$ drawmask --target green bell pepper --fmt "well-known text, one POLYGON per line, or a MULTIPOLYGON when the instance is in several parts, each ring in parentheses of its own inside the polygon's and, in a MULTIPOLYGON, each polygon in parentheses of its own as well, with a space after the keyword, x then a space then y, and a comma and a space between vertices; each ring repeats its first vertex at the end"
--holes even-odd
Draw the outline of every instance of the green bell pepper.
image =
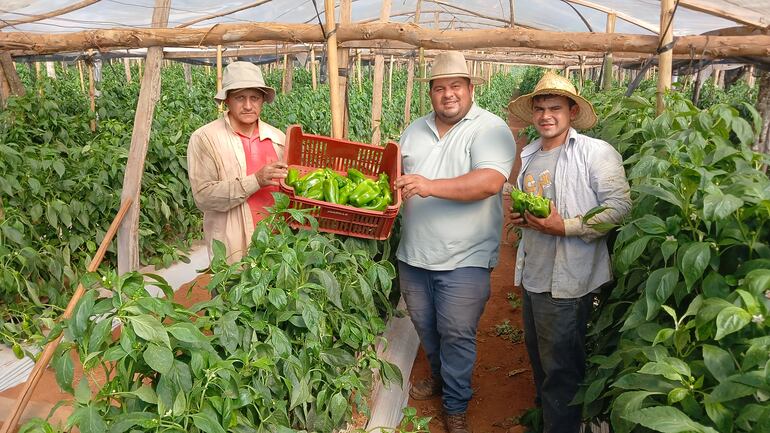
POLYGON ((348 176, 348 178, 354 182, 354 183, 358 184, 362 182, 367 179, 366 175, 354 168, 349 168, 347 172, 348 176))
POLYGON ((323 189, 324 181, 320 181, 314 185, 303 193, 302 196, 312 199, 319 200, 324 200, 324 187, 323 189))
POLYGON ((367 179, 362 181, 351 194, 349 198, 350 202, 354 204, 355 206, 360 207, 375 199, 380 194, 380 190, 374 181, 367 179))
POLYGON ((338 198, 338 204, 344 205, 348 204, 351 193, 356 189, 356 185, 352 182, 348 182, 348 183, 340 188, 338 198))
POLYGON ((527 211, 533 215, 540 218, 544 218, 550 215, 550 199, 540 196, 514 189, 511 191, 512 207, 512 212, 521 214, 524 219, 525 217, 525 212, 527 211))
POLYGON ((384 195, 382 194, 377 196, 374 200, 360 207, 362 209, 372 210, 379 211, 384 211, 389 204, 389 199, 384 195))
POLYGON ((324 201, 334 204, 339 204, 339 188, 337 180, 333 175, 324 180, 322 189, 323 191, 323 197, 324 201))
POLYGON ((298 169, 294 168, 290 168, 288 171, 287 176, 285 180, 285 183, 289 186, 294 187, 297 182, 299 178, 299 173, 298 169))

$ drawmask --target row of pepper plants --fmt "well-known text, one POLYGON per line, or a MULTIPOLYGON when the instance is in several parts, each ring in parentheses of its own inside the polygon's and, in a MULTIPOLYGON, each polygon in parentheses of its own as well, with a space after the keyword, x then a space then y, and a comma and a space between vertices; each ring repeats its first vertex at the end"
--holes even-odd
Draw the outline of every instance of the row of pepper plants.
MULTIPOLYGON (((139 89, 138 79, 126 84, 123 67, 104 62, 101 82, 97 83, 96 115, 89 114, 88 97, 81 91, 76 68, 56 65, 58 78, 34 77, 34 69, 23 64, 17 68, 28 91, 25 97, 12 99, 0 115, 0 204, 3 210, 0 228, 0 341, 11 344, 19 356, 23 355, 22 344, 35 346, 42 342, 42 330, 52 328, 117 211, 139 89), (90 132, 89 125, 92 119, 98 118, 97 132, 90 132)), ((192 67, 192 84, 186 84, 180 64, 162 68, 161 96, 155 110, 142 187, 140 226, 141 262, 163 267, 184 257, 192 241, 201 236, 201 217, 193 202, 187 178, 186 145, 192 131, 217 117, 217 108, 212 99, 215 87, 214 69, 192 67)), ((265 105, 262 118, 281 129, 296 123, 311 133, 329 134, 328 85, 320 84, 317 91, 312 90, 310 72, 300 68, 294 71, 294 90, 286 95, 279 93, 273 104, 265 105)), ((351 139, 365 142, 370 141, 372 77, 366 73, 361 88, 352 79, 349 94, 351 139)), ((397 140, 403 125, 406 71, 398 68, 393 75, 392 98, 384 97, 382 132, 385 139, 397 140)), ((482 104, 502 114, 512 78, 501 74, 492 79, 497 84, 482 92, 482 104)), ((282 70, 273 70, 266 74, 267 84, 280 89, 282 70)), ((110 269, 115 261, 114 249, 110 247, 103 266, 110 269)), ((412 119, 418 117, 418 98, 415 92, 411 107, 412 119)), ((139 77, 139 70, 134 66, 132 76, 139 77)))
MULTIPOLYGON (((53 359, 58 384, 73 395, 72 412, 62 430, 39 419, 28 424, 20 431, 76 431, 87 433, 140 431, 149 432, 289 432, 298 430, 328 432, 344 427, 355 411, 367 414, 367 396, 375 373, 384 383, 401 387, 402 377, 399 368, 379 357, 376 348, 387 321, 393 313, 391 290, 396 273, 389 243, 341 237, 310 230, 294 231, 288 227, 288 217, 318 225, 302 211, 290 209, 288 196, 275 194, 276 202, 270 216, 257 225, 248 253, 239 262, 227 264, 224 245, 215 240, 209 288, 215 296, 188 309, 173 302, 173 291, 160 277, 132 272, 118 277, 114 272, 86 275, 84 281, 90 288, 74 309, 73 317, 55 330, 51 337, 63 331, 65 337, 53 359), (146 289, 151 284, 163 288, 166 298, 153 297, 146 289), (84 375, 74 384, 73 353, 84 375), (99 299, 99 288, 108 289, 113 296, 99 299), (120 337, 113 337, 112 326, 121 325, 120 337)), ((416 419, 412 430, 422 430, 427 420, 416 419)))
POLYGON ((632 192, 633 210, 618 230, 612 253, 616 283, 602 292, 600 304, 590 324, 588 375, 576 402, 583 404, 585 418, 609 422, 614 432, 769 432, 770 428, 770 264, 770 183, 766 171, 770 157, 750 151, 762 121, 750 102, 736 100, 699 110, 679 91, 668 95, 667 111, 656 117, 654 87, 648 86, 627 99, 617 92, 592 95, 602 122, 592 133, 615 144, 624 157, 632 192))

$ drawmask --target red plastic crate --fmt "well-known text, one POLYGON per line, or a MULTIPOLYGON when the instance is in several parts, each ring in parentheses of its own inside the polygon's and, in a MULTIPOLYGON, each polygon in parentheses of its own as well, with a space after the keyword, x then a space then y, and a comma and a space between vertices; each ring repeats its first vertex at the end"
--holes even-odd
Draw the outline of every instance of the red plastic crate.
MULTIPOLYGON (((285 154, 288 167, 298 169, 300 176, 315 169, 328 167, 345 175, 349 168, 355 168, 374 179, 383 171, 388 174, 394 202, 383 211, 367 210, 345 205, 334 204, 295 195, 294 189, 281 180, 279 189, 290 197, 290 206, 299 209, 311 209, 310 214, 317 219, 319 230, 332 233, 364 238, 383 240, 389 237, 401 204, 401 192, 393 186, 401 171, 401 161, 400 150, 397 144, 390 142, 383 147, 323 136, 303 133, 300 125, 292 125, 287 129, 285 154)), ((309 228, 309 224, 301 224, 293 220, 290 225, 295 228, 309 228)))

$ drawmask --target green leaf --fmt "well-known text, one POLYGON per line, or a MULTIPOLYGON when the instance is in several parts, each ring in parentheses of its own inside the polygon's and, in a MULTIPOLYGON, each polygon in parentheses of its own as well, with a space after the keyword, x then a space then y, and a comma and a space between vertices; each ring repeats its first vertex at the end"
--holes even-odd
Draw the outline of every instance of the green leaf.
POLYGON ((655 185, 637 185, 632 188, 634 191, 645 194, 653 196, 676 206, 681 209, 682 205, 681 201, 671 192, 659 186, 655 185))
POLYGON ((172 413, 175 416, 183 416, 187 408, 187 401, 185 392, 182 390, 180 390, 175 398, 172 413))
POLYGON ((635 220, 634 223, 640 230, 647 234, 656 235, 660 234, 664 234, 667 232, 665 223, 663 220, 656 216, 648 214, 639 219, 635 220))
POLYGON ((733 382, 729 380, 726 380, 719 383, 705 399, 706 402, 714 403, 718 403, 731 401, 754 394, 756 388, 742 384, 733 382))
POLYGON ((754 138, 754 133, 749 123, 744 119, 738 116, 737 116, 732 119, 731 126, 733 131, 743 145, 750 146, 753 144, 754 138))
POLYGON ((56 380, 61 389, 74 395, 72 384, 74 377, 74 366, 68 346, 62 345, 57 348, 57 352, 53 359, 53 366, 56 372, 56 380))
POLYGON ((65 170, 64 164, 61 161, 57 160, 52 163, 52 167, 56 172, 59 176, 60 178, 63 177, 65 170))
POLYGON ((747 325, 751 320, 751 315, 746 311, 741 308, 732 306, 723 309, 719 312, 716 319, 717 329, 715 339, 719 340, 727 335, 738 331, 747 325))
POLYGON ((692 288, 695 283, 703 274, 710 261, 711 256, 711 252, 709 244, 704 242, 694 242, 685 246, 681 261, 679 267, 685 278, 685 281, 688 291, 692 288))
POLYGON ((146 314, 133 316, 128 317, 128 321, 131 323, 134 333, 138 336, 148 341, 164 345, 168 347, 170 346, 168 335, 160 321, 156 318, 146 314))
POLYGON ((705 194, 703 207, 704 217, 707 220, 714 221, 723 219, 731 215, 738 209, 742 207, 744 203, 741 199, 730 194, 724 194, 716 188, 705 194))
POLYGON ((109 433, 123 433, 135 426, 147 427, 151 427, 150 422, 159 415, 146 412, 132 412, 120 416, 110 427, 109 433))
POLYGON ((91 390, 89 386, 88 380, 84 377, 82 377, 77 386, 74 394, 75 400, 79 403, 83 405, 87 404, 91 399, 91 390))
POLYGON ((343 349, 339 348, 331 348, 326 350, 325 350, 320 353, 320 359, 324 362, 328 364, 333 367, 339 367, 343 368, 356 364, 355 358, 353 355, 343 349))
POLYGON ((332 421, 335 425, 339 425, 343 418, 348 408, 347 400, 344 397, 340 392, 336 392, 332 397, 329 404, 330 413, 332 421))
POLYGON ((77 304, 73 312, 69 327, 74 339, 80 339, 84 334, 91 321, 90 320, 95 304, 95 300, 98 295, 97 290, 88 290, 81 298, 77 304))
POLYGON ((174 359, 173 354, 169 348, 155 344, 148 344, 143 354, 143 358, 150 368, 162 374, 165 374, 169 372, 172 366, 174 359))
POLYGON ((291 391, 289 408, 290 410, 302 404, 306 403, 310 401, 312 397, 310 391, 308 382, 307 377, 303 377, 302 379, 297 382, 292 383, 291 391))
POLYGON ((619 395, 612 403, 611 421, 616 433, 630 433, 634 425, 624 419, 626 415, 637 411, 642 408, 647 397, 661 394, 656 392, 640 391, 627 391, 619 395))
POLYGON ((679 272, 676 268, 670 267, 657 269, 650 274, 645 286, 645 291, 647 303, 647 311, 646 320, 652 320, 658 312, 661 305, 671 296, 679 278, 679 272))
POLYGON ((207 412, 200 412, 191 415, 194 425, 203 432, 210 433, 226 433, 220 422, 207 412))
POLYGON ((134 391, 130 393, 136 396, 141 400, 147 403, 152 404, 157 404, 158 400, 158 396, 157 396, 156 392, 150 385, 144 384, 134 391))
POLYGON ((5 237, 18 245, 23 246, 24 244, 24 236, 20 231, 13 227, 7 224, 0 226, 2 228, 2 232, 5 237))
POLYGON ((645 250, 649 241, 653 238, 650 236, 642 236, 624 247, 617 256, 618 267, 621 272, 629 269, 632 263, 634 263, 642 254, 645 250))
POLYGON ((166 328, 166 329, 173 337, 180 341, 193 344, 205 345, 209 343, 208 339, 196 326, 191 323, 183 322, 177 322, 166 328))
POLYGON ((81 433, 104 433, 107 429, 107 425, 96 407, 89 405, 90 406, 81 407, 76 410, 70 418, 76 420, 76 425, 78 426, 81 433))
POLYGON ((714 433, 719 433, 712 428, 699 424, 678 409, 668 406, 654 406, 656 407, 643 408, 633 412, 623 415, 625 419, 656 431, 666 433, 683 433, 687 432, 714 433))

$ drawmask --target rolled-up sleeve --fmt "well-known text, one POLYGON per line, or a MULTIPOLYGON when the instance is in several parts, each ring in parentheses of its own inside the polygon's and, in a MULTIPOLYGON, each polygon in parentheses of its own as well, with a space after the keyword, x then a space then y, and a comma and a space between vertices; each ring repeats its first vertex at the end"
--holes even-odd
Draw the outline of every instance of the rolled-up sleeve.
POLYGON ((230 177, 220 172, 222 168, 217 165, 217 160, 213 154, 213 147, 207 143, 207 138, 197 130, 191 137, 188 146, 187 156, 188 168, 188 174, 195 203, 201 211, 214 211, 225 212, 245 202, 260 187, 255 175, 230 177))
POLYGON ((631 208, 630 189, 623 166, 621 155, 609 145, 601 147, 592 159, 589 170, 591 186, 595 193, 600 207, 607 208, 591 218, 588 222, 583 222, 583 216, 565 219, 565 235, 570 236, 577 236, 586 241, 591 241, 606 235, 606 230, 598 230, 592 227, 597 224, 605 223, 614 224, 620 224, 631 208))

